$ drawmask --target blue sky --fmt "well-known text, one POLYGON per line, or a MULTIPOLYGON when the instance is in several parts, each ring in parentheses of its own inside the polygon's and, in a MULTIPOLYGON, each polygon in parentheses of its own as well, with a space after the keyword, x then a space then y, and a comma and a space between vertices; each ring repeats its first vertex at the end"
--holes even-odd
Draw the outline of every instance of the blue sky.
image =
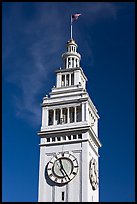
POLYGON ((88 79, 87 88, 89 94, 100 115, 99 126, 99 137, 103 147, 99 150, 100 156, 100 201, 104 202, 119 201, 127 202, 135 200, 135 190, 134 186, 135 178, 135 166, 134 162, 135 158, 135 126, 134 122, 135 102, 135 50, 135 4, 130 2, 93 2, 49 2, 14 2, 10 3, 5 1, 2 5, 2 200, 9 202, 24 201, 36 202, 38 193, 39 144, 39 139, 36 133, 40 130, 41 124, 41 108, 42 98, 51 91, 56 79, 55 72, 62 64, 61 54, 66 51, 66 43, 70 38, 70 15, 76 13, 82 14, 77 21, 73 22, 73 37, 79 46, 78 50, 82 57, 81 62, 81 66, 88 79))

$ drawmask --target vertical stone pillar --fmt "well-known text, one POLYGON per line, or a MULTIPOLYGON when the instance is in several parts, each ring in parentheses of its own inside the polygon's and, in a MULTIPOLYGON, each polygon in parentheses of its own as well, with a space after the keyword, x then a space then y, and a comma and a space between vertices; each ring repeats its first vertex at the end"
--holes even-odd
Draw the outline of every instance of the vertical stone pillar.
POLYGON ((56 111, 57 110, 53 109, 53 125, 57 125, 55 123, 55 117, 56 111))
POLYGON ((78 58, 77 61, 77 67, 80 67, 80 62, 78 58))
POLYGON ((71 73, 69 73, 69 86, 71 86, 71 73))
POLYGON ((66 58, 66 68, 68 68, 68 58, 66 58))
POLYGON ((89 114, 88 105, 88 101, 86 101, 86 121, 89 122, 89 114))
POLYGON ((76 105, 74 108, 74 122, 76 122, 77 114, 76 109, 76 105))
POLYGON ((86 103, 82 103, 82 121, 85 121, 86 119, 86 103))
POLYGON ((59 87, 61 87, 61 73, 58 73, 57 76, 56 86, 59 87))
POLYGON ((78 85, 80 81, 80 71, 78 70, 77 69, 74 73, 74 85, 78 85))
POLYGON ((43 106, 42 113, 42 127, 47 126, 48 126, 48 108, 44 107, 43 106))
POLYGON ((72 56, 70 59, 70 68, 72 68, 72 56))

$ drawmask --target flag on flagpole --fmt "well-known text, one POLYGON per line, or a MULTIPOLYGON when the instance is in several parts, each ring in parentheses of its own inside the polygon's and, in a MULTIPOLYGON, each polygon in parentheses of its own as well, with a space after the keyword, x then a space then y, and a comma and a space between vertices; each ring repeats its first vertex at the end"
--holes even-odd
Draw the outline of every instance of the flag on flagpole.
POLYGON ((73 21, 77 20, 80 15, 83 15, 78 13, 76 14, 71 15, 71 30, 70 28, 71 34, 71 40, 72 38, 72 25, 73 21))
POLYGON ((72 17, 72 22, 78 19, 79 16, 83 14, 73 14, 72 17))

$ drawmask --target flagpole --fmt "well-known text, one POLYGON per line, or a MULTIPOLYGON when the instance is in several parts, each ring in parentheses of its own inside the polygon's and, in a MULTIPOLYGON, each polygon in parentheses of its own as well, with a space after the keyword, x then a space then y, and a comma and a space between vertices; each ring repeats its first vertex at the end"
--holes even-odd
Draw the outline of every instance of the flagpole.
POLYGON ((72 14, 71 16, 71 40, 72 38, 72 14))

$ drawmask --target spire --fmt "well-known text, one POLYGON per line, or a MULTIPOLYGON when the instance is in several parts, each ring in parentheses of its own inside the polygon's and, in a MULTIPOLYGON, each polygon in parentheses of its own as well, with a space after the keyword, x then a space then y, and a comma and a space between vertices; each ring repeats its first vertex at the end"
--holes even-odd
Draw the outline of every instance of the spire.
POLYGON ((78 46, 72 37, 67 43, 67 52, 63 53, 62 57, 63 63, 63 67, 64 69, 73 68, 80 67, 80 61, 81 57, 79 53, 77 53, 77 48, 78 46))

